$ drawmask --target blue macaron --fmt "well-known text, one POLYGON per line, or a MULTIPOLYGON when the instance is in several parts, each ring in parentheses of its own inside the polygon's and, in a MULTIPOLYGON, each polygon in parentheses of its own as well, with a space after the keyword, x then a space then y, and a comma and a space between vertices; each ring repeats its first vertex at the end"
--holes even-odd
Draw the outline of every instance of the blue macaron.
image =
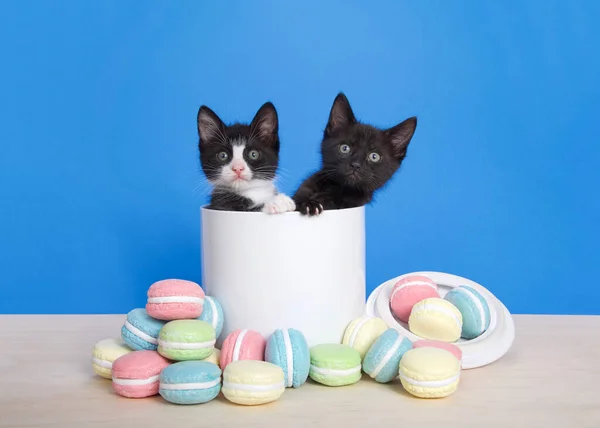
POLYGON ((175 363, 163 369, 159 378, 159 393, 165 400, 175 404, 199 404, 208 402, 217 397, 221 389, 221 379, 222 371, 216 364, 205 361, 185 361, 175 363))
POLYGON ((480 292, 469 286, 460 286, 453 289, 446 294, 444 298, 458 308, 462 315, 463 320, 461 337, 465 339, 473 339, 484 333, 489 327, 491 317, 489 305, 480 292))
POLYGON ((412 349, 412 342, 407 338, 402 335, 395 329, 389 328, 381 335, 376 339, 367 352, 363 361, 363 371, 376 381, 380 383, 387 383, 398 377, 399 373, 399 364, 402 357, 408 350, 412 349))
POLYGON ((205 296, 204 301, 202 313, 199 319, 208 323, 212 325, 215 330, 216 334, 216 338, 218 339, 223 329, 224 319, 224 315, 222 307, 218 300, 213 297, 205 296))
POLYGON ((276 365, 282 368, 284 375, 285 386, 297 388, 305 383, 308 377, 310 368, 310 351, 306 340, 304 336, 300 331, 293 329, 276 329, 267 340, 265 352, 265 361, 276 365))
POLYGON ((121 330, 121 336, 127 345, 134 350, 157 350, 158 342, 158 338, 160 331, 166 322, 161 320, 154 319, 147 314, 145 309, 141 308, 131 310, 127 315, 127 318, 121 330))

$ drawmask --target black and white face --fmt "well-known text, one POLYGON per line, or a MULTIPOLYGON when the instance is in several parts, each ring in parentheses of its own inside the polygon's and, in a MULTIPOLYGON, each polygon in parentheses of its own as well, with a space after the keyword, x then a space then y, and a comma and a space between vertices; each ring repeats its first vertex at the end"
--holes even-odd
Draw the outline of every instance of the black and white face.
POLYGON ((270 103, 265 103, 259 110, 250 124, 234 124, 227 127, 215 113, 206 106, 202 106, 198 113, 198 124, 200 159, 203 170, 209 182, 215 186, 229 187, 240 190, 252 187, 260 181, 273 181, 278 167, 279 156, 278 119, 275 107, 270 103))

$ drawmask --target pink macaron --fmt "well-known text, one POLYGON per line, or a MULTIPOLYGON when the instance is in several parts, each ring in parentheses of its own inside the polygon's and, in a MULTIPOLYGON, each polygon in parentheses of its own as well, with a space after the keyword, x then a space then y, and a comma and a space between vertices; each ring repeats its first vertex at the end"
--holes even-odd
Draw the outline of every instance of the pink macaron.
POLYGON ((221 348, 220 361, 220 366, 223 371, 230 362, 241 360, 264 360, 266 341, 264 337, 259 333, 255 331, 246 329, 239 329, 229 334, 224 341, 221 348))
POLYGON ((156 282, 148 289, 147 296, 146 312, 153 318, 168 321, 182 319, 193 319, 199 317, 202 313, 205 294, 203 290, 197 283, 190 281, 175 279, 169 279, 156 282))
POLYGON ((155 351, 143 350, 139 350, 123 355, 113 362, 112 367, 112 385, 115 392, 122 396, 130 398, 142 398, 152 396, 158 394, 159 388, 159 377, 162 370, 166 367, 170 365, 170 362, 155 351))
POLYGON ((446 350, 453 354, 460 362, 462 359, 462 353, 461 349, 457 346, 451 343, 441 341, 433 340, 418 340, 413 343, 413 348, 426 347, 433 347, 446 350))
POLYGON ((392 312, 400 321, 407 322, 410 316, 411 311, 414 305, 420 301, 427 298, 440 297, 438 286, 434 281, 427 277, 419 275, 412 275, 399 280, 393 287, 390 299, 390 307, 392 312))

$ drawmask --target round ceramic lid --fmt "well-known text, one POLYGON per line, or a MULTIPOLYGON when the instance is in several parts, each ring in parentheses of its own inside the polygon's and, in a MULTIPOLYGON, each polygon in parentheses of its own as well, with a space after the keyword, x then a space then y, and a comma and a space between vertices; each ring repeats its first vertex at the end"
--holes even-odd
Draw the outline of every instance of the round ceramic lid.
POLYGON ((455 275, 438 272, 414 272, 405 274, 389 280, 377 287, 370 295, 367 301, 365 313, 369 316, 374 316, 382 318, 390 328, 395 328, 413 342, 422 339, 408 330, 408 325, 395 318, 391 311, 389 302, 393 286, 399 280, 405 277, 415 275, 421 275, 431 278, 438 286, 441 297, 454 288, 463 285, 471 286, 482 294, 489 306, 491 318, 489 327, 482 335, 472 340, 460 339, 454 344, 462 350, 462 369, 470 369, 485 366, 499 359, 506 354, 512 345, 515 335, 514 323, 508 309, 487 289, 474 281, 455 275))

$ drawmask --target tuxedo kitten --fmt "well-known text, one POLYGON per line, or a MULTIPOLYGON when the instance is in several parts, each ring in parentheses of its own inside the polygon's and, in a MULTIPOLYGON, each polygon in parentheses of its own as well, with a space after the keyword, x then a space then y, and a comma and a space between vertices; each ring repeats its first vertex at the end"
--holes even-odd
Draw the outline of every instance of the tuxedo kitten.
POLYGON ((238 211, 260 211, 271 214, 294 211, 295 207, 293 200, 284 194, 278 193, 274 182, 279 161, 280 143, 278 133, 278 118, 276 110, 272 103, 267 102, 258 111, 250 124, 237 123, 226 126, 211 109, 205 106, 200 107, 197 117, 200 159, 202 169, 208 180, 213 186, 209 208, 217 210, 238 211))
POLYGON ((339 93, 332 106, 321 145, 321 168, 302 183, 293 197, 297 211, 304 215, 318 215, 324 210, 340 209, 362 206, 371 202, 375 193, 385 185, 399 168, 406 155, 408 145, 416 129, 417 119, 412 117, 389 129, 382 130, 356 120, 348 100, 343 93, 339 93))

